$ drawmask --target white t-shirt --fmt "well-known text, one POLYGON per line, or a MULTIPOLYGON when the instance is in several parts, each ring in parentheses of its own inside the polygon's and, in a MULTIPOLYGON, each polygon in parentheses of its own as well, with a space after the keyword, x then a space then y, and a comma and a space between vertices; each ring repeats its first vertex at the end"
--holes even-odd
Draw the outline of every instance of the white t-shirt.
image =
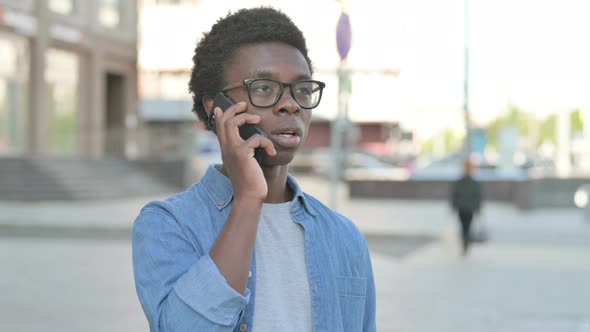
POLYGON ((253 331, 312 331, 311 306, 311 300, 305 251, 304 232, 303 227, 292 221, 290 211, 291 202, 277 204, 264 204, 259 222, 255 247, 256 273, 256 283, 255 306, 253 322, 253 331))

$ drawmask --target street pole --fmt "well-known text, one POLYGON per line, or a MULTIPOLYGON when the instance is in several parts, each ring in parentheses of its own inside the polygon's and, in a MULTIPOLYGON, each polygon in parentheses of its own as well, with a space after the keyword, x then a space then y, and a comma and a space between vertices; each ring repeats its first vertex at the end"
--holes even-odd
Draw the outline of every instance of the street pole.
POLYGON ((339 185, 341 178, 343 154, 343 142, 342 138, 344 117, 344 99, 345 97, 343 80, 345 63, 342 60, 338 69, 338 112, 331 126, 331 137, 332 155, 333 157, 331 161, 332 165, 330 175, 331 190, 330 191, 330 207, 335 210, 337 209, 339 185))
POLYGON ((351 43, 351 30, 349 17, 343 7, 341 15, 338 21, 336 34, 337 46, 340 58, 340 62, 338 70, 338 106, 337 115, 332 123, 331 130, 331 140, 332 160, 330 176, 330 183, 331 187, 330 194, 330 207, 335 210, 337 209, 339 182, 340 184, 343 166, 345 159, 343 152, 343 136, 347 123, 347 113, 349 94, 349 76, 348 69, 346 65, 346 58, 350 49, 351 43))
POLYGON ((469 85, 470 45, 470 37, 469 33, 470 27, 470 17, 469 0, 464 0, 464 63, 463 100, 463 108, 466 136, 465 134, 464 149, 464 157, 469 158, 472 150, 471 143, 471 125, 469 107, 469 85))

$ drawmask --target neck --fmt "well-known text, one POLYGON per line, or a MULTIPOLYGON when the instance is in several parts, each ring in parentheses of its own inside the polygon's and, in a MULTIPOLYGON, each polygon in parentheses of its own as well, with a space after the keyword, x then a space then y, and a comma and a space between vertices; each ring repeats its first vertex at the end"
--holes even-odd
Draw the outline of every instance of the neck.
POLYGON ((289 189, 287 185, 288 168, 287 165, 283 166, 263 168, 263 172, 267 183, 268 189, 268 193, 266 198, 265 203, 269 203, 274 204, 287 202, 292 200, 293 194, 289 189))

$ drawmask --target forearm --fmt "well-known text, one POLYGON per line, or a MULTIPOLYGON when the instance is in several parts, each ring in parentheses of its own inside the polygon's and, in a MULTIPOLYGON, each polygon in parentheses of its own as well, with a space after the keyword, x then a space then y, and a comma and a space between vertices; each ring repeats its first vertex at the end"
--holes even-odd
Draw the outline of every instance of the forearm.
POLYGON ((157 207, 143 210, 135 223, 132 236, 134 273, 137 293, 149 323, 151 331, 186 331, 190 330, 209 331, 231 331, 236 325, 243 310, 249 301, 249 293, 242 295, 230 287, 209 255, 195 252, 194 247, 185 238, 184 234, 172 217, 157 207))
MULTIPOLYGON (((159 315, 147 318, 153 320, 151 331, 166 332, 195 331, 230 332, 234 330, 240 316, 241 310, 236 312, 236 315, 231 318, 219 319, 224 315, 211 315, 208 310, 202 313, 195 310, 195 305, 187 303, 188 297, 186 293, 178 295, 177 291, 171 291, 160 305, 160 310, 159 315), (156 330, 155 326, 158 326, 156 330)), ((236 306, 228 302, 222 303, 225 313, 236 310, 230 308, 236 306)))
POLYGON ((262 208, 262 201, 235 198, 230 215, 225 225, 210 251, 210 256, 217 266, 220 272, 224 277, 232 288, 241 294, 245 294, 247 285, 250 266, 255 243, 258 224, 262 208))

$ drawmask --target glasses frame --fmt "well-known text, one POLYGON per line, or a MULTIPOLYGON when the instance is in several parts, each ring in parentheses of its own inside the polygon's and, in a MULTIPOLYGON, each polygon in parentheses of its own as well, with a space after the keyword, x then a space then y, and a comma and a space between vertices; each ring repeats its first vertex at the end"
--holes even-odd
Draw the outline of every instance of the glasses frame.
POLYGON ((301 108, 306 109, 311 109, 316 108, 319 104, 321 100, 323 94, 323 90, 325 87, 325 83, 320 81, 314 80, 301 80, 290 83, 287 83, 272 79, 268 78, 255 78, 251 79, 246 79, 237 82, 231 83, 222 88, 220 91, 223 92, 243 86, 247 87, 247 92, 249 100, 252 105, 256 107, 263 108, 269 108, 275 106, 281 98, 284 92, 284 88, 289 88, 292 97, 301 108), (275 101, 271 105, 265 106, 260 106, 254 103, 252 100, 250 92, 250 86, 255 82, 260 80, 269 81, 275 82, 279 84, 280 90, 275 101), (293 86, 304 82, 309 82, 317 84, 319 87, 319 96, 316 105, 312 107, 306 107, 300 104, 295 97, 293 90, 293 86))

